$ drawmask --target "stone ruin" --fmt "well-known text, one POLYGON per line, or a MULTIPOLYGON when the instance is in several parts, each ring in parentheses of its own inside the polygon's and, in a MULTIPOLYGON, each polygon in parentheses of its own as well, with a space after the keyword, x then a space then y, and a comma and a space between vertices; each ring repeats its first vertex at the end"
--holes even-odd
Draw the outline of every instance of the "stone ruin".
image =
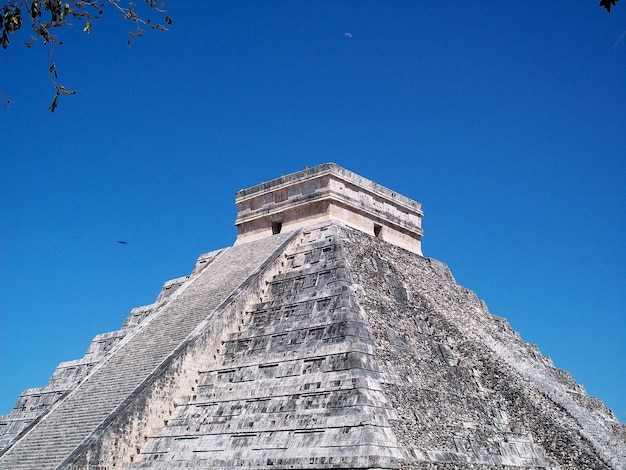
POLYGON ((45 387, 25 390, 9 415, 0 417, 0 469, 220 469, 243 467, 250 469, 529 469, 626 469, 626 428, 600 400, 588 396, 581 385, 513 331, 505 319, 492 315, 472 291, 457 285, 446 264, 421 256, 421 204, 332 164, 323 164, 236 193, 238 238, 234 246, 201 255, 189 275, 167 282, 153 304, 133 309, 119 331, 97 335, 82 359, 60 363, 45 387))

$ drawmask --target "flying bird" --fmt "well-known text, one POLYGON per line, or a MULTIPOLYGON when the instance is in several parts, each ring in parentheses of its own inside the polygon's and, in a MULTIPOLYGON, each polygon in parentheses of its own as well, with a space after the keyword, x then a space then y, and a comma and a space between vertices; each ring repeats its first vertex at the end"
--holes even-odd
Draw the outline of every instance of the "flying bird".
POLYGON ((129 244, 127 242, 122 240, 118 240, 117 243, 120 244, 125 245, 129 244))

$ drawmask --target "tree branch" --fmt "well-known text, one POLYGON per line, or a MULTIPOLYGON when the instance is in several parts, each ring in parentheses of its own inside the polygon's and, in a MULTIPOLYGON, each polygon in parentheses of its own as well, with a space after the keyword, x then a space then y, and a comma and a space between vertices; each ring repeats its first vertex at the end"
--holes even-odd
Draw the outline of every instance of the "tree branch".
MULTIPOLYGON (((71 26, 70 18, 84 21, 83 31, 88 34, 92 28, 92 22, 98 19, 103 12, 105 5, 110 5, 116 8, 122 15, 124 19, 134 22, 136 26, 135 32, 129 31, 130 38, 128 42, 128 46, 148 29, 166 31, 172 22, 165 9, 165 3, 158 0, 144 0, 148 10, 145 16, 138 14, 135 0, 127 0, 124 4, 120 4, 120 0, 52 0, 10 0, 0 7, 0 43, 5 50, 11 43, 11 37, 23 27, 25 19, 29 20, 31 34, 28 41, 24 43, 27 48, 31 48, 37 39, 41 39, 45 45, 49 45, 50 66, 48 70, 48 74, 55 88, 55 94, 52 103, 48 109, 53 113, 57 107, 59 95, 72 95, 77 92, 68 89, 58 83, 58 77, 54 55, 54 46, 64 44, 56 37, 55 30, 67 26, 71 26), (162 20, 153 22, 150 16, 155 13, 162 20)), ((0 92, 0 99, 4 103, 11 103, 4 94, 0 92)))

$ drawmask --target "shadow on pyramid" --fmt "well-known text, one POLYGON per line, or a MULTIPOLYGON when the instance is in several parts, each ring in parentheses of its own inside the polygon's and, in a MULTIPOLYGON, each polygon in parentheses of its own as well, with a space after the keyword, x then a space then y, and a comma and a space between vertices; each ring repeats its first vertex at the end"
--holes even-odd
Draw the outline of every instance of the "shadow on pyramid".
POLYGON ((237 467, 252 469, 400 468, 413 469, 626 469, 626 428, 600 400, 589 397, 567 372, 558 369, 532 345, 526 344, 504 319, 492 315, 474 293, 458 285, 445 264, 421 256, 421 208, 420 204, 333 164, 324 164, 237 192, 237 240, 234 246, 202 255, 190 275, 167 282, 154 304, 133 309, 121 330, 96 336, 83 359, 61 363, 45 387, 24 391, 10 415, 0 417, 0 469, 221 469, 237 467))

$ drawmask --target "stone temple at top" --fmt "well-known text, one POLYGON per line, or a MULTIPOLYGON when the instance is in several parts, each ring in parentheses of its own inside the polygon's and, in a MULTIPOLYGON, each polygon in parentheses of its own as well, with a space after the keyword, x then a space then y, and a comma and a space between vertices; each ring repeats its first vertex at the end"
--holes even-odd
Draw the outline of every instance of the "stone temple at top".
POLYGON ((201 254, 190 274, 166 282, 154 303, 132 309, 119 330, 96 335, 82 358, 60 363, 45 386, 24 390, 10 414, 0 417, 0 469, 83 469, 90 470, 135 469, 418 469, 446 470, 595 469, 626 470, 626 428, 599 399, 591 397, 567 372, 556 368, 535 346, 524 342, 503 318, 494 316, 473 292, 457 284, 445 263, 421 256, 421 204, 333 164, 324 164, 237 192, 237 238, 233 246, 201 254))
POLYGON ((238 192, 236 198, 238 214, 235 222, 238 230, 237 244, 278 233, 283 230, 289 231, 299 229, 320 222, 338 221, 353 228, 376 236, 390 243, 421 255, 421 240, 423 233, 421 226, 421 204, 340 167, 332 163, 328 163, 273 180, 238 192))

